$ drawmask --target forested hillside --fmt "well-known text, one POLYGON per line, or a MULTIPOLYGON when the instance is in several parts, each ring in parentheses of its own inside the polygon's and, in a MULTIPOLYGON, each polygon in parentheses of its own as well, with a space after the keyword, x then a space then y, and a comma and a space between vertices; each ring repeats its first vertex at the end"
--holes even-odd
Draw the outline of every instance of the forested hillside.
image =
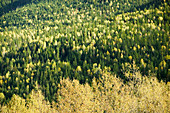
POLYGON ((170 37, 169 33, 170 7, 170 1, 166 0, 27 0, 24 2, 20 0, 1 0, 0 10, 1 8, 0 17, 0 93, 1 111, 6 112, 87 112, 168 112, 169 97, 170 65, 170 37), (42 106, 37 107, 37 95, 41 96, 38 103, 42 106))

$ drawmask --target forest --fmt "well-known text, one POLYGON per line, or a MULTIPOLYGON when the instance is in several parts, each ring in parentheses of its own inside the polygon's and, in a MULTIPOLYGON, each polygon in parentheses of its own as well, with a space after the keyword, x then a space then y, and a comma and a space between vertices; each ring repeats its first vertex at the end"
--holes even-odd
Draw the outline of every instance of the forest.
POLYGON ((137 112, 153 112, 166 113, 170 112, 169 108, 170 102, 169 98, 170 90, 170 37, 169 33, 170 19, 170 0, 0 0, 0 112, 4 113, 19 112, 17 113, 40 112, 38 113, 47 112, 51 113, 56 112, 78 112, 82 113, 97 112, 101 113, 108 112, 124 112, 128 113, 137 112))

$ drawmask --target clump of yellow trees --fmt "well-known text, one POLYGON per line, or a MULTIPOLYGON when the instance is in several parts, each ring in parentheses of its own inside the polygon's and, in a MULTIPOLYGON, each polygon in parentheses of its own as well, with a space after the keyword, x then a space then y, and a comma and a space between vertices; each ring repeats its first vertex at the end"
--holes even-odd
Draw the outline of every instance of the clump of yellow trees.
POLYGON ((1 112, 4 113, 14 113, 12 112, 17 113, 39 113, 46 112, 44 113, 51 112, 56 112, 56 110, 51 108, 51 106, 48 102, 44 100, 44 97, 39 89, 38 91, 33 90, 30 95, 30 98, 24 99, 19 96, 14 94, 11 99, 9 103, 5 106, 2 106, 1 108, 1 112))
POLYGON ((168 83, 160 82, 154 77, 149 78, 145 76, 141 76, 140 72, 133 69, 133 74, 128 77, 129 73, 125 73, 130 82, 124 83, 120 78, 115 76, 111 74, 105 70, 101 71, 103 76, 99 79, 94 78, 92 82, 92 87, 88 83, 80 84, 78 80, 71 80, 67 78, 60 79, 59 89, 57 95, 57 102, 53 102, 52 106, 50 103, 44 100, 43 94, 38 90, 34 90, 26 100, 16 95, 13 96, 10 102, 6 105, 1 107, 1 112, 23 112, 21 113, 34 112, 39 113, 46 112, 50 113, 59 112, 67 113, 76 112, 83 113, 96 112, 100 113, 107 112, 127 112, 125 113, 134 112, 156 112, 163 113, 170 112, 169 107, 169 97, 170 91, 169 93, 170 84, 168 83))

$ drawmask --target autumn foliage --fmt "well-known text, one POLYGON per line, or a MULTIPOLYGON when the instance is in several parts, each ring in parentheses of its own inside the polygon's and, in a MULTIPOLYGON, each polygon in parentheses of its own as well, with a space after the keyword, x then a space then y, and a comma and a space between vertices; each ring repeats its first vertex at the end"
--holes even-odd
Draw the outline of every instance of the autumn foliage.
POLYGON ((0 112, 65 112, 155 112, 169 112, 169 102, 170 60, 170 37, 169 33, 170 25, 170 4, 169 0, 0 0, 0 91, 0 112))
POLYGON ((124 112, 128 113, 135 112, 169 112, 169 93, 170 83, 166 84, 162 81, 160 82, 154 77, 149 78, 141 76, 140 72, 136 72, 131 76, 129 76, 129 79, 134 79, 125 84, 120 78, 110 74, 109 72, 103 71, 103 77, 98 80, 94 78, 91 87, 88 83, 84 84, 80 84, 78 80, 71 80, 68 78, 60 80, 59 88, 57 95, 57 103, 53 102, 52 105, 49 102, 45 101, 41 91, 32 91, 29 97, 25 100, 18 96, 14 95, 11 100, 7 105, 1 107, 2 112, 31 112, 35 113, 50 112, 62 112, 67 113, 78 112, 82 113, 97 112, 101 113, 106 112, 124 112))

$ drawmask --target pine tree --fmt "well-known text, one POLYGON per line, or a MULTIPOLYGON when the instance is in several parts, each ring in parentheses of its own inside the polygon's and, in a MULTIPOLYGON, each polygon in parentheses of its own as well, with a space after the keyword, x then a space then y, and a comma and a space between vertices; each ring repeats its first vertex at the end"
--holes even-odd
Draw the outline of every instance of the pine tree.
POLYGON ((47 84, 45 85, 47 85, 45 90, 46 92, 45 91, 46 98, 47 96, 49 100, 50 98, 50 94, 49 87, 49 83, 47 81, 47 84))

